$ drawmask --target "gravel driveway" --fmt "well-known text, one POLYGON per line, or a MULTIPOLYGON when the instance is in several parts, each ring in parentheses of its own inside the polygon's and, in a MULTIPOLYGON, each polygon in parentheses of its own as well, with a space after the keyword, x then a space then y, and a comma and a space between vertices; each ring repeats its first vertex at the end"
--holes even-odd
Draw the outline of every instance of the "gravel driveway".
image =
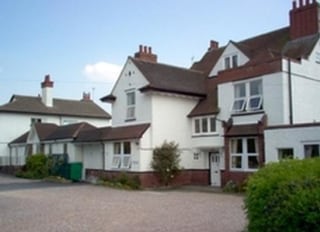
POLYGON ((64 232, 75 231, 80 232, 84 231, 133 232, 173 231, 200 232, 205 231, 216 232, 241 232, 245 226, 245 215, 243 211, 243 197, 232 195, 191 191, 128 191, 84 184, 55 184, 18 179, 0 175, 0 232, 15 232, 20 231, 29 232, 39 231, 43 232, 50 231, 64 232))

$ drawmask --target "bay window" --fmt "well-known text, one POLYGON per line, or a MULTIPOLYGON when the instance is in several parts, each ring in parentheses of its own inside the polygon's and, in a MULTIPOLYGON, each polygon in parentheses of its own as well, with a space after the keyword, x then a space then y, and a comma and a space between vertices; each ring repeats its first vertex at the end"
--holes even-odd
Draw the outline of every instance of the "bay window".
POLYGON ((193 130, 193 134, 197 135, 201 135, 212 134, 216 132, 216 118, 212 116, 210 117, 206 116, 208 117, 199 117, 194 119, 193 124, 194 129, 193 130))
POLYGON ((129 169, 131 165, 131 143, 129 142, 116 142, 114 143, 113 144, 113 151, 112 168, 119 169, 129 169))

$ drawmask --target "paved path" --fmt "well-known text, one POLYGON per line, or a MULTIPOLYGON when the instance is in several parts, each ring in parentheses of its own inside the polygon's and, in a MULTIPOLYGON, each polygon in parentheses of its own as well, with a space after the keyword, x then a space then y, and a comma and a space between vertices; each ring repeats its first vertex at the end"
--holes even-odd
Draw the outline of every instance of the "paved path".
POLYGON ((175 231, 196 232, 206 231, 241 232, 245 226, 245 216, 242 208, 244 199, 240 196, 192 191, 127 191, 83 184, 63 184, 45 183, 37 181, 31 181, 4 176, 0 176, 0 232, 12 232, 21 231, 30 232, 38 231, 44 232, 48 231, 79 232, 85 231, 92 232, 97 231, 120 232, 150 232, 175 231))

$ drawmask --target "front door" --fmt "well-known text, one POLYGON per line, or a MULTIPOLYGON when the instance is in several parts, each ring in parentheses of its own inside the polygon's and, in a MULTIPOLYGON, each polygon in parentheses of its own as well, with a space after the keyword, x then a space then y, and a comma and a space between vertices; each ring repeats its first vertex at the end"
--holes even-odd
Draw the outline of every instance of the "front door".
POLYGON ((214 186, 220 187, 221 185, 220 167, 220 153, 218 152, 209 152, 210 162, 210 169, 211 185, 214 186))

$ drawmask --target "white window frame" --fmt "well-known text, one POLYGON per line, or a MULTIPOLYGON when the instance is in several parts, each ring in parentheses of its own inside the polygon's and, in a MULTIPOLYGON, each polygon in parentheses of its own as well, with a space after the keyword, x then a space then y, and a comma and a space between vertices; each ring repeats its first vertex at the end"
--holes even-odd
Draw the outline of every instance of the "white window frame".
POLYGON ((255 79, 248 81, 244 82, 240 82, 234 83, 233 90, 234 88, 234 94, 232 108, 232 112, 234 113, 251 112, 262 111, 263 109, 263 86, 262 79, 255 79), (251 85, 255 82, 260 82, 261 93, 256 94, 252 94, 250 89, 251 85), (240 85, 244 85, 245 87, 245 96, 236 97, 236 87, 240 85), (255 99, 258 99, 258 103, 255 107, 251 107, 251 101, 255 99), (241 102, 239 108, 238 106, 238 102, 241 102))
POLYGON ((282 147, 277 149, 278 159, 279 161, 285 159, 293 159, 294 157, 294 148, 292 147, 282 147), (292 157, 288 156, 289 157, 283 157, 283 156, 282 152, 286 150, 292 150, 292 157))
POLYGON ((112 167, 114 169, 130 169, 131 167, 132 147, 132 143, 129 141, 124 141, 122 142, 114 142, 113 145, 115 148, 115 144, 119 144, 120 146, 120 152, 119 154, 115 154, 115 149, 113 148, 112 167), (129 143, 130 145, 130 149, 129 153, 125 153, 125 143, 129 143))
POLYGON ((225 70, 230 69, 231 69, 232 65, 231 67, 232 63, 231 65, 231 56, 227 56, 225 57, 224 58, 224 68, 225 70))
POLYGON ((226 70, 234 68, 237 68, 239 65, 239 55, 237 54, 232 54, 230 55, 224 56, 223 63, 224 61, 223 65, 224 63, 224 69, 226 70))
POLYGON ((319 152, 320 154, 320 144, 318 143, 305 143, 307 144, 303 144, 304 156, 304 158, 309 158, 320 157, 319 152), (311 154, 309 154, 311 155, 307 157, 306 150, 306 146, 318 146, 318 156, 316 156, 312 157, 311 154))
POLYGON ((235 68, 239 66, 239 56, 236 54, 231 56, 231 60, 232 68, 235 68))
POLYGON ((217 134, 217 128, 216 117, 214 116, 205 116, 203 117, 197 117, 193 119, 193 135, 212 135, 217 134), (215 123, 215 130, 213 131, 211 131, 211 118, 213 118, 215 123), (207 130, 205 133, 203 130, 203 120, 206 120, 207 122, 207 130), (196 131, 196 121, 199 121, 199 132, 196 131))
POLYGON ((126 94, 127 107, 126 112, 126 118, 127 120, 131 120, 136 118, 136 111, 135 113, 136 107, 136 94, 134 90, 130 90, 132 91, 127 91, 126 94), (131 97, 129 96, 132 96, 133 100, 129 98, 131 97))
POLYGON ((258 166, 257 168, 250 168, 249 165, 249 157, 256 157, 259 166, 259 155, 258 138, 256 137, 240 137, 238 138, 234 138, 230 139, 230 170, 235 171, 256 171, 258 170, 258 166), (242 153, 233 153, 232 145, 232 141, 234 141, 235 140, 241 140, 242 146, 242 153), (254 139, 255 145, 255 153, 249 153, 248 148, 248 146, 247 141, 250 139, 254 139), (238 167, 233 167, 233 158, 240 157, 241 159, 241 167, 237 168, 238 167))

